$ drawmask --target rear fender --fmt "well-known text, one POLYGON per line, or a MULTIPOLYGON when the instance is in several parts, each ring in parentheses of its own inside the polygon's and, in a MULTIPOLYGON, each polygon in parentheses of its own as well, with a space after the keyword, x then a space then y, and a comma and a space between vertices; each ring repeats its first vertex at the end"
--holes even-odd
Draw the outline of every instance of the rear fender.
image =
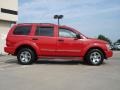
POLYGON ((37 44, 30 41, 23 41, 21 42, 16 44, 15 47, 16 47, 15 50, 16 52, 17 48, 18 48, 24 45, 29 46, 33 48, 37 55, 38 57, 40 55, 40 51, 38 46, 36 45, 37 44))

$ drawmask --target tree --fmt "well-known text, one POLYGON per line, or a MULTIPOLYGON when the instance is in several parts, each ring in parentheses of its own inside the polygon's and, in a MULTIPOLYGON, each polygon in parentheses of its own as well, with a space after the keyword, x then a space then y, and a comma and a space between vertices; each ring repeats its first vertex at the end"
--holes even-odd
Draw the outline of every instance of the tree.
POLYGON ((118 38, 117 43, 120 43, 120 39, 119 40, 118 38))
POLYGON ((103 35, 99 34, 101 35, 98 35, 98 39, 103 40, 107 42, 111 45, 112 43, 112 41, 108 38, 103 35))
POLYGON ((120 44, 120 39, 119 39, 113 44, 115 45, 116 44, 120 44))

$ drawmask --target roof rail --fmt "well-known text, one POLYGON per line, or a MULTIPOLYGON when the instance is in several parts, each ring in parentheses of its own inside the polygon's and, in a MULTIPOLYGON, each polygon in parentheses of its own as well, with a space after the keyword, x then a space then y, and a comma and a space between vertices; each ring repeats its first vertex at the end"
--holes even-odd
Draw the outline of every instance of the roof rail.
POLYGON ((55 25, 53 23, 17 23, 20 24, 48 24, 55 25))

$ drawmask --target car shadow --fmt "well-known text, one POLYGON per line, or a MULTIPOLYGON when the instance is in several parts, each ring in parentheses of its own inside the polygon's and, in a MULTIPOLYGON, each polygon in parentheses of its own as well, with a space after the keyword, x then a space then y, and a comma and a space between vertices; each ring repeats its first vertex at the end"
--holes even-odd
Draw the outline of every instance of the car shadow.
POLYGON ((18 63, 17 59, 9 59, 4 62, 6 63, 13 64, 17 64, 18 63))
POLYGON ((38 60, 40 61, 36 61, 35 64, 44 64, 57 65, 76 65, 80 64, 84 65, 85 64, 81 61, 50 61, 38 60))
MULTIPOLYGON (((38 64, 36 65, 41 64, 54 65, 80 65, 78 64, 82 65, 93 66, 91 65, 86 64, 82 61, 73 61, 75 60, 71 61, 56 61, 58 60, 54 61, 50 60, 51 61, 47 60, 41 59, 39 60, 38 60, 33 64, 38 64)), ((16 58, 12 59, 9 59, 3 62, 5 63, 14 64, 18 64, 18 62, 16 58)), ((103 65, 106 65, 108 63, 104 62, 103 61, 103 65)))
MULTIPOLYGON (((85 65, 85 63, 81 61, 56 61, 58 60, 54 61, 50 60, 51 61, 45 60, 44 60, 40 59, 42 60, 38 60, 34 63, 38 65, 39 64, 47 64, 51 65, 49 64, 54 65, 79 65, 77 64, 85 65)), ((16 58, 14 59, 9 59, 5 61, 5 63, 14 64, 18 64, 18 62, 16 58)))

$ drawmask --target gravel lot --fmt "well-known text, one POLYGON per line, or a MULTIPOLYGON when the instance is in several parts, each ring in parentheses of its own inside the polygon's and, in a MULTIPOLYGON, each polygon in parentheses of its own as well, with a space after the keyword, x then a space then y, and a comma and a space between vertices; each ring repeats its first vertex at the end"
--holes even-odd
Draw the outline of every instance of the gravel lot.
POLYGON ((100 66, 93 66, 85 65, 79 62, 44 62, 39 61, 36 63, 32 65, 28 65, 26 66, 17 64, 17 60, 16 57, 10 56, 0 56, 0 90, 120 90, 120 52, 115 51, 113 57, 107 60, 100 66))

